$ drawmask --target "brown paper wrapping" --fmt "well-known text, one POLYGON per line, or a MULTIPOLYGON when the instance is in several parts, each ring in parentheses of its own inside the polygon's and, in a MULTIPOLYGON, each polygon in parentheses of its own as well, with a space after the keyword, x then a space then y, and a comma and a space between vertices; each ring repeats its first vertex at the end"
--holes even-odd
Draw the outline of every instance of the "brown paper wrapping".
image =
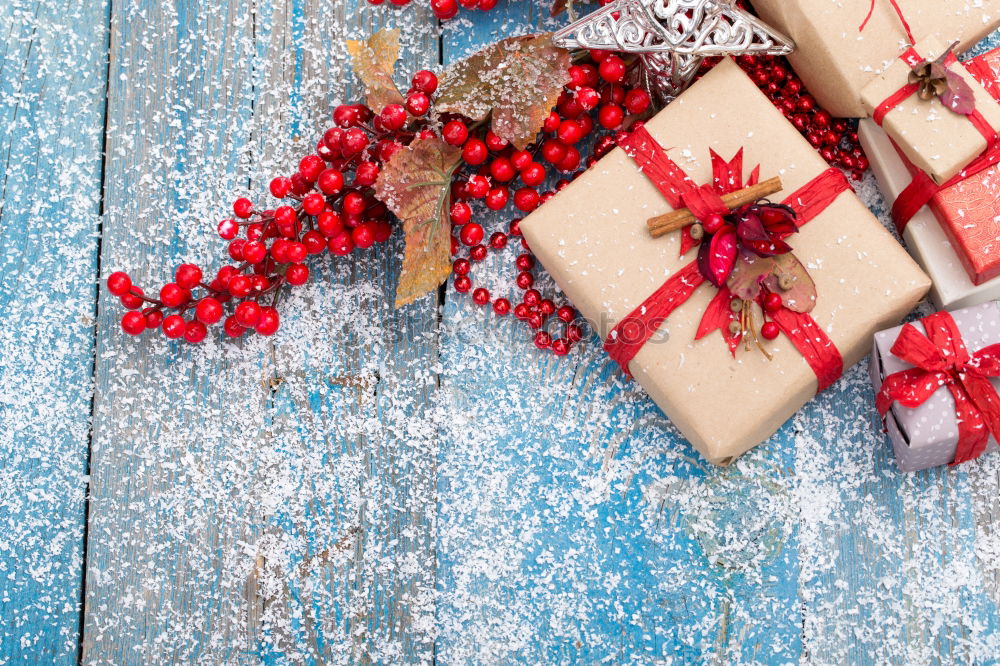
MULTIPOLYGON (((902 52, 908 40, 897 15, 888 0, 876 0, 873 15, 863 31, 858 31, 870 7, 870 0, 750 0, 761 18, 793 39, 797 48, 788 58, 808 89, 824 108, 837 117, 861 117, 866 114, 859 95, 865 85, 902 52)), ((963 51, 983 38, 1000 24, 1000 0, 897 0, 917 41, 933 35, 946 45, 959 40, 958 52, 963 51)))
MULTIPOLYGON (((521 229, 535 254, 602 338, 675 272, 694 259, 696 251, 679 258, 679 233, 653 240, 647 229, 646 219, 672 210, 660 194, 621 149, 614 150, 521 223, 521 229)), ((809 367, 785 336, 767 344, 775 359, 770 362, 759 352, 738 350, 735 360, 718 332, 697 342, 693 335, 715 290, 706 284, 675 312, 629 365, 633 375, 685 436, 711 463, 725 464, 770 436, 816 392, 817 379, 809 367)), ((929 280, 852 192, 845 193, 789 240, 815 280, 819 297, 812 315, 838 347, 848 368, 868 352, 873 332, 897 323, 928 291, 929 280)), ((760 163, 762 178, 780 175, 786 188, 777 201, 829 168, 731 59, 721 63, 647 124, 649 131, 696 182, 711 182, 710 147, 727 160, 743 146, 745 171, 760 163)))
MULTIPOLYGON (((946 183, 987 147, 987 141, 966 116, 951 111, 936 97, 925 101, 913 95, 886 114, 882 126, 912 163, 925 172, 938 184, 946 183)), ((861 92, 862 103, 869 114, 907 83, 911 67, 898 58, 882 74, 869 82, 861 92)), ((993 128, 1000 127, 1000 106, 982 85, 962 66, 956 63, 949 68, 966 81, 974 93, 976 108, 993 128)), ((947 45, 931 36, 915 45, 915 49, 925 60, 933 60, 946 51, 947 45)))

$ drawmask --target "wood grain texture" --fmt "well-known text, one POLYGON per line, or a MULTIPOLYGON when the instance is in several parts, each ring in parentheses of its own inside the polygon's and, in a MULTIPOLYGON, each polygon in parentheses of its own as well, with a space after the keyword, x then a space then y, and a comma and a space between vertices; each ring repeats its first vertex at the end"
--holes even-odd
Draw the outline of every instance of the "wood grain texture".
MULTIPOLYGON (((452 413, 463 416, 445 433, 440 470, 439 623, 438 659, 443 663, 491 662, 546 663, 769 662, 793 661, 801 654, 801 621, 791 479, 792 450, 781 446, 762 448, 728 470, 709 469, 635 384, 625 381, 592 337, 580 351, 561 359, 535 351, 522 324, 511 321, 483 326, 492 316, 449 290, 442 338, 443 384, 452 413)), ((530 2, 502 4, 496 15, 474 16, 476 28, 445 33, 445 61, 516 31, 539 26, 541 19, 530 2)), ((516 252, 502 253, 496 262, 476 266, 473 278, 497 295, 516 297, 511 267, 516 252)), ((477 210, 478 217, 489 221, 487 233, 510 220, 477 210)), ((551 294, 554 286, 545 279, 541 288, 551 294)))
MULTIPOLYGON (((282 304, 283 330, 271 340, 252 338, 236 344, 214 340, 196 348, 148 337, 139 342, 122 338, 115 321, 121 309, 102 294, 95 411, 94 460, 84 659, 85 663, 247 662, 306 663, 429 659, 432 630, 433 541, 429 538, 434 439, 406 436, 418 428, 428 389, 433 388, 435 297, 393 314, 387 307, 397 272, 399 243, 314 267, 315 281, 282 304)), ((254 2, 116 3, 112 20, 111 78, 105 267, 134 270, 141 286, 163 283, 174 265, 190 258, 216 266, 223 247, 212 230, 232 199, 244 192, 260 201, 270 176, 290 172, 327 124, 333 101, 349 94, 343 38, 369 35, 387 15, 415 27, 432 23, 417 9, 389 15, 364 3, 254 2)), ((408 40, 405 69, 437 59, 436 37, 424 30, 408 40)))
POLYGON ((68 664, 77 661, 91 384, 95 287, 100 204, 101 155, 106 79, 107 3, 48 0, 32 2, 16 0, 0 4, 0 181, 0 382, 4 386, 0 404, 0 595, 0 664, 68 664))

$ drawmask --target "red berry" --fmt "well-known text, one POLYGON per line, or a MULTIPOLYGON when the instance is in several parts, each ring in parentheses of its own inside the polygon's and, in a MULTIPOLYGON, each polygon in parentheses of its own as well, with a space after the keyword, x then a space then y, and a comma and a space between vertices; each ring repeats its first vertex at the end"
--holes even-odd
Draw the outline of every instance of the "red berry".
POLYGON ((570 306, 561 306, 556 312, 557 317, 562 321, 566 323, 572 322, 576 317, 576 312, 574 308, 570 306))
POLYGON ((770 321, 763 324, 761 328, 761 335, 767 340, 774 340, 780 334, 780 330, 777 324, 772 321, 770 321))
POLYGON ((450 218, 452 223, 458 226, 464 225, 471 220, 472 210, 470 206, 464 202, 454 202, 450 209, 450 218))
POLYGON ((550 334, 544 331, 539 331, 535 334, 534 341, 534 345, 540 349, 547 349, 552 343, 552 339, 550 334))
POLYGON ((452 18, 458 13, 458 6, 455 0, 431 0, 430 5, 437 18, 444 20, 452 18))
POLYGON ((626 67, 624 62, 618 55, 612 55, 605 58, 599 65, 599 71, 601 78, 610 83, 618 83, 624 79, 626 72, 626 67))
POLYGON ((581 158, 578 150, 573 146, 568 146, 566 154, 563 159, 556 164, 557 169, 562 172, 571 172, 577 169, 580 165, 581 158))
POLYGON ((285 279, 290 285, 297 286, 304 284, 308 281, 309 273, 308 267, 303 263, 292 263, 286 268, 285 279))
POLYGON ((274 334, 278 329, 280 325, 280 320, 279 315, 276 309, 270 306, 266 306, 261 308, 260 316, 254 328, 257 333, 263 335, 268 336, 274 334))
POLYGON ((343 224, 339 215, 332 211, 325 211, 317 217, 316 223, 318 230, 325 236, 329 238, 343 230, 343 224))
POLYGON ((122 294, 119 298, 124 307, 131 310, 139 309, 145 302, 142 297, 143 292, 140 288, 133 286, 129 292, 122 294))
POLYGON ((310 183, 315 182, 318 177, 325 167, 323 159, 314 154, 304 156, 300 161, 298 171, 299 175, 306 181, 310 183))
POLYGON ((510 311, 511 305, 508 299, 504 298, 499 298, 494 301, 493 306, 493 310, 497 315, 502 316, 507 315, 510 311))
POLYGON ((204 340, 207 334, 207 328, 203 322, 195 320, 186 322, 185 329, 183 334, 186 341, 193 344, 197 344, 204 340))
POLYGON ((529 289, 534 283, 534 278, 533 274, 527 271, 522 271, 516 276, 515 283, 521 289, 529 289))
POLYGON ((146 327, 146 319, 144 315, 136 311, 129 311, 124 314, 121 319, 121 327, 128 335, 138 335, 145 331, 146 327))
POLYGON ((344 180, 342 172, 336 169, 325 169, 319 175, 317 181, 317 185, 324 194, 331 195, 340 192, 344 184, 344 180))
POLYGON ((107 279, 107 286, 109 291, 112 295, 121 296, 128 293, 132 286, 132 282, 129 276, 125 272, 117 271, 109 275, 107 279))
POLYGON ((261 309, 257 302, 251 301, 243 301, 236 306, 234 313, 236 321, 242 326, 248 328, 255 326, 260 317, 261 309))
POLYGON ((234 213, 236 217, 243 219, 249 218, 252 212, 252 204, 247 198, 239 198, 234 202, 233 207, 234 213))
POLYGON ((545 120, 543 126, 543 131, 547 133, 553 133, 557 131, 562 119, 557 111, 553 110, 545 120))
POLYGON ((152 329, 158 328, 162 323, 164 316, 162 311, 157 309, 154 309, 144 312, 144 316, 147 328, 152 329))
POLYGON ((470 165, 479 165, 486 161, 489 154, 486 144, 481 140, 476 138, 472 138, 465 142, 462 153, 463 160, 470 165))
POLYGON ((525 304, 521 303, 516 305, 513 310, 515 317, 522 320, 526 319, 530 312, 529 308, 525 304))
POLYGON ((352 156, 360 152, 366 148, 369 141, 368 136, 361 128, 353 128, 345 131, 341 139, 341 148, 345 156, 352 156))
POLYGON ((616 129, 621 126, 625 115, 623 109, 619 105, 606 104, 601 107, 598 116, 600 124, 607 129, 616 129))
POLYGON ((486 247, 481 244, 473 246, 470 250, 470 258, 474 261, 482 261, 486 258, 488 251, 486 247))
POLYGON ((223 314, 223 309, 221 304, 217 299, 210 297, 206 297, 199 301, 195 309, 195 315, 198 320, 209 325, 214 324, 220 320, 223 314))
POLYGON ((571 342, 579 342, 583 337, 583 330, 578 324, 568 324, 565 330, 566 338, 571 342))
POLYGON ((471 287, 471 280, 466 276, 462 275, 456 277, 454 281, 454 286, 456 291, 460 293, 468 292, 471 287))
POLYGON ((725 219, 723 215, 716 213, 714 213, 709 215, 706 219, 702 221, 702 225, 705 231, 710 234, 713 234, 719 231, 725 223, 725 219))
POLYGON ((354 181, 354 186, 371 186, 376 182, 380 173, 380 168, 375 162, 367 161, 363 161, 356 167, 354 181))
POLYGON ((595 89, 588 87, 582 87, 577 90, 576 100, 585 111, 589 111, 597 107, 600 102, 600 95, 595 89))
POLYGON ((302 242, 305 247, 308 254, 311 255, 321 254, 326 248, 326 238, 319 232, 315 230, 311 230, 302 235, 302 242))
POLYGON ((584 134, 583 128, 578 121, 572 120, 563 120, 557 132, 559 140, 566 144, 573 144, 579 141, 583 138, 584 134))
POLYGON ((490 150, 497 152, 504 150, 509 144, 507 140, 500 137, 491 130, 487 130, 485 137, 485 143, 490 150))
POLYGON ((539 203, 539 196, 536 190, 529 187, 525 187, 516 191, 514 195, 514 203, 517 208, 524 212, 529 212, 535 209, 539 203))
POLYGON ((406 111, 402 105, 396 104, 389 104, 384 107, 378 117, 384 128, 390 131, 396 131, 402 128, 406 121, 406 111))
POLYGON ((522 300, 523 302, 530 307, 536 306, 540 303, 541 299, 541 293, 534 289, 529 289, 525 291, 522 300))
POLYGON ((467 246, 474 246, 481 242, 484 236, 484 232, 482 226, 476 223, 468 223, 462 227, 460 234, 460 238, 463 244, 467 246))
POLYGON ((465 190, 469 196, 476 199, 485 197, 489 191, 490 187, 490 182, 486 177, 479 175, 472 175, 466 184, 465 190))
POLYGON ((344 196, 343 203, 343 209, 345 213, 356 215, 362 215, 367 207, 363 195, 356 191, 351 191, 344 196))
POLYGON ((549 139, 542 144, 542 155, 545 160, 553 164, 557 164, 566 156, 567 150, 567 145, 556 139, 549 139))
POLYGON ((350 253, 354 248, 351 234, 345 230, 338 233, 328 240, 328 248, 331 253, 340 256, 344 256, 350 253))
POLYGON ((542 183, 545 179, 546 175, 545 168, 540 164, 536 162, 530 162, 520 171, 520 177, 523 183, 528 186, 534 187, 542 183))
POLYGON ((490 173, 498 182, 507 182, 513 179, 516 174, 516 171, 510 160, 504 157, 498 157, 491 162, 490 167, 490 173))
POLYGON ((324 196, 317 192, 312 192, 304 197, 302 203, 303 211, 307 214, 313 216, 317 215, 325 209, 326 203, 324 196))
POLYGON ((242 336, 245 332, 247 328, 240 324, 235 316, 231 315, 226 318, 223 325, 223 329, 227 336, 235 338, 242 336))
POLYGON ((425 115, 430 107, 430 98, 423 92, 416 91, 408 94, 406 101, 406 111, 412 115, 417 117, 425 115))
POLYGON ((165 336, 169 339, 176 339, 183 336, 186 328, 186 321, 179 315, 173 314, 164 318, 161 326, 165 336))
POLYGON ((353 229, 351 233, 351 238, 354 245, 359 248, 364 249, 370 248, 375 243, 374 230, 372 224, 366 222, 353 229))
POLYGON ((240 298, 244 297, 249 294, 252 288, 251 280, 247 276, 241 275, 236 275, 231 278, 228 283, 227 288, 230 294, 235 297, 240 298))
POLYGON ((506 206, 509 198, 509 189, 503 186, 498 186, 489 191, 485 199, 486 206, 491 210, 500 210, 506 206))
POLYGON ((287 196, 291 189, 291 180, 285 177, 277 177, 272 179, 269 186, 269 190, 274 197, 281 199, 287 196))
POLYGON ((451 145, 458 146, 464 144, 468 137, 468 129, 463 122, 457 120, 453 120, 446 123, 442 130, 442 136, 447 143, 451 145))
POLYGON ((427 70, 420 70, 414 74, 411 80, 411 84, 413 88, 429 95, 436 91, 438 84, 438 80, 434 72, 427 70))
POLYGON ((159 293, 160 299, 167 307, 178 307, 188 302, 191 296, 190 291, 182 287, 175 283, 168 283, 161 288, 159 293))
POLYGON ((503 249, 508 244, 508 236, 502 232, 494 232, 489 239, 489 243, 492 248, 498 250, 503 249))
POLYGON ((235 238, 239 231, 239 225, 232 219, 225 219, 218 222, 217 230, 220 237, 225 240, 231 240, 235 238))
POLYGON ((478 288, 473 291, 472 298, 474 303, 481 306, 488 304, 490 300, 490 294, 488 290, 484 288, 478 288))
POLYGON ((285 255, 288 261, 293 262, 300 262, 305 259, 308 253, 304 244, 296 241, 287 243, 285 255))
POLYGON ((782 297, 776 293, 770 292, 765 296, 763 304, 766 311, 772 313, 781 309, 783 305, 782 297))
POLYGON ((457 275, 467 275, 471 269, 471 265, 469 261, 461 258, 457 259, 453 262, 453 272, 457 275))
POLYGON ((567 355, 570 349, 570 344, 566 339, 560 338, 553 341, 551 346, 553 353, 558 356, 567 355))
POLYGON ((535 262, 533 257, 528 254, 522 254, 517 257, 515 264, 520 271, 530 271, 534 266, 535 262))
POLYGON ((649 108, 651 101, 649 94, 643 89, 637 88, 629 91, 626 95, 624 101, 625 106, 629 113, 635 115, 641 114, 649 108))

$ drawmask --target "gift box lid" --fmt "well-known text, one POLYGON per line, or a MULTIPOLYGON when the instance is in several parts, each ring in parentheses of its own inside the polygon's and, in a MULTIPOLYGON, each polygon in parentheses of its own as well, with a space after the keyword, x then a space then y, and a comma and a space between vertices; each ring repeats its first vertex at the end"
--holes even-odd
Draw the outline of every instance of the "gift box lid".
MULTIPOLYGON (((534 253, 602 338, 671 276, 693 260, 695 252, 679 257, 679 232, 654 240, 645 221, 672 208, 622 149, 615 149, 521 222, 520 228, 534 253)), ((767 345, 775 360, 770 362, 760 353, 739 351, 734 359, 719 333, 695 340, 698 323, 717 290, 705 285, 675 311, 629 365, 633 375, 682 432, 711 462, 724 463, 767 438, 817 391, 817 378, 804 359, 783 335, 767 345)), ((839 349, 847 368, 867 354, 873 332, 900 320, 927 291, 930 281, 850 190, 842 194, 789 241, 817 284, 818 298, 812 316, 839 349)), ((759 163, 761 179, 780 175, 785 191, 771 198, 777 202, 830 168, 733 61, 727 58, 645 125, 648 130, 696 183, 712 182, 710 149, 728 160, 742 148, 745 173, 759 163)))
MULTIPOLYGON (((936 97, 924 101, 918 94, 913 94, 886 113, 882 123, 883 128, 912 163, 925 172, 938 184, 945 183, 988 147, 987 140, 968 117, 950 110, 936 97)), ((908 78, 914 64, 897 58, 885 71, 867 84, 860 93, 867 112, 873 113, 887 100, 908 83, 908 78)), ((948 68, 963 79, 972 93, 976 110, 992 128, 1000 127, 1000 105, 980 83, 957 61, 948 68)), ((934 37, 928 37, 913 47, 923 61, 934 61, 947 51, 948 46, 934 37)))

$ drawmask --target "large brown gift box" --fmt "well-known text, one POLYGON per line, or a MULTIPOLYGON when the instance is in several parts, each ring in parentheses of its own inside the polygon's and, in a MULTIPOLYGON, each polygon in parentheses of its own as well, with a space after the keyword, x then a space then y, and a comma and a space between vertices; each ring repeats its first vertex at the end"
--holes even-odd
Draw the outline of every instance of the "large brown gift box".
MULTIPOLYGON (((924 100, 914 93, 886 113, 881 125, 912 164, 925 172, 939 185, 946 183, 987 148, 987 140, 968 117, 950 110, 936 97, 924 100)), ((871 114, 906 84, 913 66, 898 57, 882 74, 871 81, 861 92, 864 108, 871 114)), ((947 67, 952 72, 963 79, 973 93, 975 108, 990 127, 1000 129, 1000 105, 966 68, 956 61, 947 67)), ((933 61, 947 51, 948 46, 932 36, 919 42, 914 48, 921 61, 933 61)))
MULTIPOLYGON (((910 40, 890 0, 858 0, 750 0, 762 19, 792 38, 797 48, 788 58, 808 89, 824 108, 837 117, 860 117, 866 115, 860 96, 861 89, 897 57, 910 40), (860 29, 871 7, 873 16, 860 29)), ((895 0, 909 26, 916 42, 933 35, 946 45, 958 40, 957 52, 964 51, 1000 25, 1000 0, 895 0)))
MULTIPOLYGON (((647 219, 670 211, 670 205, 622 149, 616 148, 519 225, 533 252, 603 339, 672 275, 694 259, 696 250, 679 257, 680 232, 655 239, 648 232, 647 219)), ((734 357, 718 331, 695 342, 696 328, 716 290, 706 283, 675 311, 629 364, 629 370, 689 441, 712 463, 724 465, 770 436, 817 392, 817 376, 784 335, 765 343, 773 362, 758 351, 739 349, 734 357)), ((874 332, 898 323, 928 291, 930 281, 853 193, 848 190, 788 240, 816 283, 818 298, 811 315, 839 349, 846 369, 866 356, 874 332)), ((830 168, 732 60, 724 60, 645 125, 647 130, 696 183, 711 183, 710 148, 727 160, 743 147, 745 172, 759 164, 761 179, 781 176, 785 190, 771 198, 777 202, 830 168)))

